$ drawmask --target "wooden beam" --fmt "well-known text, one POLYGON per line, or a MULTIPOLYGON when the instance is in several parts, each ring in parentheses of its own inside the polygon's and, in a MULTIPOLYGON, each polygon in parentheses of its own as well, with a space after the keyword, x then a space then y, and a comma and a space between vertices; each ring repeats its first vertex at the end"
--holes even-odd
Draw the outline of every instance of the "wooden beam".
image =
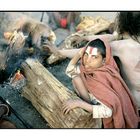
POLYGON ((22 65, 23 71, 24 69, 25 76, 27 79, 27 83, 25 87, 23 87, 22 94, 24 97, 31 101, 33 105, 48 123, 49 124, 51 128, 101 128, 101 120, 99 119, 93 119, 91 114, 83 110, 84 109, 77 108, 71 111, 70 112, 69 114, 65 115, 63 114, 62 109, 62 104, 67 100, 73 98, 73 99, 78 98, 74 93, 67 88, 50 73, 39 61, 31 59, 27 59, 22 65))

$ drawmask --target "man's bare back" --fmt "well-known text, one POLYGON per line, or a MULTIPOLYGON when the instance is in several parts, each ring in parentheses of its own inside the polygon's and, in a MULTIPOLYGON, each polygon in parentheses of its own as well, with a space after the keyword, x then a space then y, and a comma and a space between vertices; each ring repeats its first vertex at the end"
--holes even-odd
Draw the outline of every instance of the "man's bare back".
POLYGON ((131 91, 132 94, 135 99, 138 106, 140 109, 140 44, 134 40, 130 38, 124 40, 114 41, 110 43, 112 48, 113 54, 115 56, 119 57, 120 60, 122 65, 121 65, 120 69, 122 70, 123 78, 131 91))

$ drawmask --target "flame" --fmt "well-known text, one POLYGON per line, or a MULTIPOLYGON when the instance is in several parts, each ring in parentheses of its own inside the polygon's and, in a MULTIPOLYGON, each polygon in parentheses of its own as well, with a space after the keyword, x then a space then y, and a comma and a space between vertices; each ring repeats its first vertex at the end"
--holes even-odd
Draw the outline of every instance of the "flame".
POLYGON ((8 40, 10 39, 13 34, 12 32, 4 32, 4 38, 8 40))

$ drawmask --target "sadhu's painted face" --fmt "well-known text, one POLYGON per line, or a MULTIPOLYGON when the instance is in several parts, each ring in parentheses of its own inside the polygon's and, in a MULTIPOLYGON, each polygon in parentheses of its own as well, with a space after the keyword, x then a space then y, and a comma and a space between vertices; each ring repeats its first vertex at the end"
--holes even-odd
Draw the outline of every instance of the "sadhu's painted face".
POLYGON ((103 58, 101 54, 98 49, 99 48, 88 46, 84 53, 83 58, 83 63, 86 69, 95 69, 100 67, 103 66, 103 58))

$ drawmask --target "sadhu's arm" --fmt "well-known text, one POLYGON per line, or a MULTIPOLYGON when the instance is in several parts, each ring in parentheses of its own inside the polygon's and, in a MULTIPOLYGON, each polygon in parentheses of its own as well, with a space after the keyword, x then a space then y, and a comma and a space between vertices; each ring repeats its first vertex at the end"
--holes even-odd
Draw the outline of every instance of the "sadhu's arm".
POLYGON ((103 39, 109 42, 113 41, 118 39, 118 33, 116 31, 112 34, 108 34, 98 35, 93 35, 82 37, 86 40, 91 41, 98 38, 103 39))

